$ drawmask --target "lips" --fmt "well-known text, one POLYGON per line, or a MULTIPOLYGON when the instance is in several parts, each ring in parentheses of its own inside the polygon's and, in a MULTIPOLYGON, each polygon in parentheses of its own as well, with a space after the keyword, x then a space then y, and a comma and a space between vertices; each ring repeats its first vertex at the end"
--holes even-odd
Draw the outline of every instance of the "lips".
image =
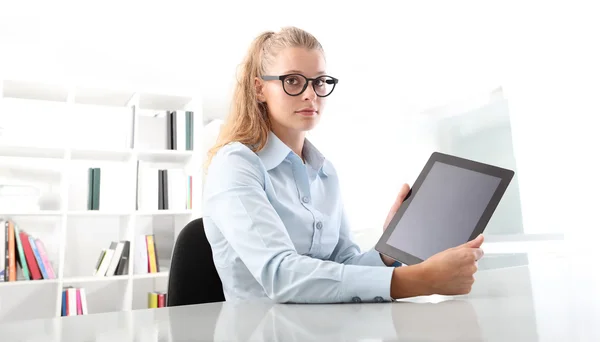
POLYGON ((298 110, 295 112, 302 115, 313 115, 317 113, 317 110, 313 108, 306 108, 298 110))

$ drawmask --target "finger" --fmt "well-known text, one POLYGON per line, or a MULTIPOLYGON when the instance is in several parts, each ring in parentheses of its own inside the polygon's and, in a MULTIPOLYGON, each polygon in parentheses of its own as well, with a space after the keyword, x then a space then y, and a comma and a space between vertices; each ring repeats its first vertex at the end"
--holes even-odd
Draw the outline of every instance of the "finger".
POLYGON ((457 248, 479 248, 482 244, 484 242, 484 238, 482 234, 480 234, 474 239, 456 247, 457 248))
POLYGON ((410 192, 410 187, 405 182, 401 188, 392 207, 392 212, 397 212, 400 206, 403 202, 408 194, 409 190, 410 192))
POLYGON ((473 252, 475 256, 475 261, 477 261, 481 259, 483 257, 484 253, 483 249, 479 248, 475 248, 474 247, 473 252))
POLYGON ((410 190, 410 187, 405 182, 401 188, 396 198, 394 203, 391 208, 386 218, 386 223, 384 227, 384 229, 399 209, 401 205, 406 198, 410 190))

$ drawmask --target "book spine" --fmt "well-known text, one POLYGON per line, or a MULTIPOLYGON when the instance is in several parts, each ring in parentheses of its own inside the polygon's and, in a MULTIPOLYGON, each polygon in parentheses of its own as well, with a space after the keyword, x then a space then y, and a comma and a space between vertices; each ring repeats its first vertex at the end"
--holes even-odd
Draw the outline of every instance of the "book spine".
POLYGON ((154 237, 153 235, 147 235, 146 238, 146 243, 148 251, 148 259, 149 273, 157 273, 156 252, 155 250, 154 237))
POLYGON ((139 235, 135 242, 135 256, 134 273, 139 274, 147 274, 149 269, 148 266, 148 259, 147 246, 146 239, 144 235, 139 235))
POLYGON ((63 289, 62 292, 62 301, 61 316, 67 316, 67 293, 66 289, 63 289))
POLYGON ((93 274, 94 276, 97 275, 98 272, 100 267, 101 266, 107 250, 103 248, 100 254, 96 264, 95 267, 93 274))
POLYGON ((76 289, 76 295, 77 311, 77 315, 81 315, 83 314, 82 309, 82 305, 80 289, 76 289))
POLYGON ((119 275, 124 275, 128 274, 129 255, 130 251, 130 242, 128 241, 123 241, 124 244, 121 259, 118 264, 116 274, 119 275))
POLYGON ((94 179, 93 190, 93 209, 95 210, 99 210, 100 204, 100 198, 101 194, 100 193, 101 173, 101 169, 99 168, 94 168, 94 174, 93 181, 94 179))
POLYGON ((163 170, 158 170, 158 209, 160 210, 165 209, 164 206, 164 200, 163 191, 164 193, 163 184, 163 170))
POLYGON ((7 272, 9 275, 9 281, 16 281, 17 279, 16 251, 15 240, 15 232, 14 227, 12 221, 7 221, 8 227, 8 244, 9 264, 9 268, 7 272))
POLYGON ((162 308, 165 307, 165 294, 163 293, 158 293, 157 296, 157 306, 158 308, 162 308))
POLYGON ((5 249, 4 268, 4 281, 7 282, 9 281, 10 264, 9 251, 9 225, 8 221, 4 221, 5 239, 5 246, 2 247, 5 249))
POLYGON ((20 233, 20 237, 23 247, 29 270, 30 271, 32 280, 37 280, 42 279, 41 271, 38 265, 32 248, 30 242, 28 234, 22 231, 20 233))
POLYGON ((34 239, 32 236, 28 236, 30 245, 32 249, 34 255, 38 266, 41 272, 43 279, 48 279, 48 274, 44 266, 43 261, 40 254, 34 239))
POLYGON ((167 145, 167 149, 171 150, 174 149, 173 145, 173 141, 172 122, 172 116, 169 110, 166 113, 166 125, 167 145))
POLYGON ((163 181, 163 195, 164 209, 167 210, 169 209, 169 199, 168 192, 169 194, 168 170, 163 170, 162 183, 163 181))
POLYGON ((186 150, 191 150, 191 127, 190 112, 188 111, 185 112, 186 126, 185 128, 186 132, 186 150))
POLYGON ((86 295, 85 288, 80 288, 81 305, 82 311, 82 315, 87 315, 88 313, 87 300, 86 295))
POLYGON ((19 255, 19 258, 24 277, 28 280, 31 280, 32 278, 30 274, 29 269, 26 258, 20 234, 20 230, 16 224, 15 226, 15 238, 19 255))
POLYGON ((157 293, 151 292, 150 292, 148 294, 148 308, 157 308, 158 306, 158 298, 157 293))
POLYGON ((88 172, 88 198, 87 209, 89 210, 93 210, 94 208, 94 169, 89 167, 88 172))
POLYGON ((38 249, 39 253, 45 269, 48 275, 48 279, 56 279, 55 274, 53 268, 49 259, 47 255, 46 250, 44 245, 40 239, 35 239, 36 245, 38 249))
POLYGON ((194 112, 190 111, 190 150, 194 150, 194 112))

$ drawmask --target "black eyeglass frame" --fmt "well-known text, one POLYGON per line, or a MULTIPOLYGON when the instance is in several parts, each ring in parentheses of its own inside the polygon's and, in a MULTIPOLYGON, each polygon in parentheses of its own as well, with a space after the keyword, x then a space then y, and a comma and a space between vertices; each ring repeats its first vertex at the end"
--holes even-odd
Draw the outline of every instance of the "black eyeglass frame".
POLYGON ((290 96, 298 96, 302 94, 307 89, 309 81, 311 82, 316 95, 319 97, 326 97, 330 95, 334 91, 335 87, 339 81, 337 78, 327 75, 321 75, 315 78, 309 78, 301 74, 294 73, 288 74, 278 76, 264 75, 260 77, 264 80, 281 80, 283 90, 290 96), (291 94, 286 90, 284 82, 285 78, 290 76, 299 76, 305 79, 305 83, 301 91, 297 94, 291 94), (324 77, 329 77, 326 81, 329 84, 333 84, 331 91, 326 95, 319 95, 315 88, 314 81, 324 77))

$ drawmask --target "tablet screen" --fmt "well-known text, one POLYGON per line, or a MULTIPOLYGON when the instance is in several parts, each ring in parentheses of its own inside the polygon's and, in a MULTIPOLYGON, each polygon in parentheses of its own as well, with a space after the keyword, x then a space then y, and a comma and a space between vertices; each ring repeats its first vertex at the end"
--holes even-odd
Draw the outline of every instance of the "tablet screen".
POLYGON ((501 182, 500 178, 436 161, 429 172, 400 220, 387 241, 387 244, 424 260, 441 251, 465 243, 469 238, 501 182))

